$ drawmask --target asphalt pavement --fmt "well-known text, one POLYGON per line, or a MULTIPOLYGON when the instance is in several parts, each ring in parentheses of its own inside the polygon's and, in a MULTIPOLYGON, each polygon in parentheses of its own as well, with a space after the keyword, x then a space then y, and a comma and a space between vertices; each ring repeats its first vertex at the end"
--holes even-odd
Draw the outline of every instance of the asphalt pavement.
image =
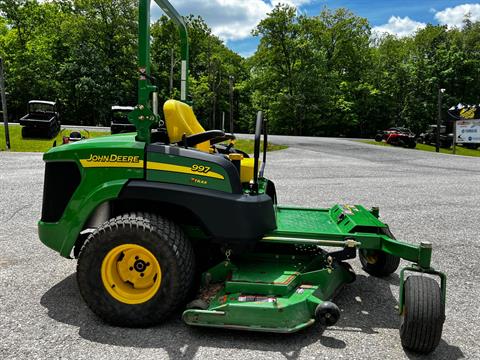
POLYGON ((398 332, 400 319, 396 312, 399 280, 398 272, 385 279, 372 278, 361 270, 358 259, 350 261, 357 274, 357 281, 347 286, 335 300, 342 312, 342 317, 334 327, 325 329, 317 325, 295 334, 286 335, 192 328, 182 323, 179 314, 173 315, 164 325, 148 329, 128 329, 108 326, 94 316, 81 299, 75 279, 76 261, 62 258, 39 242, 35 223, 40 218, 43 181, 43 165, 41 154, 0 152, 0 359, 64 358, 69 359, 225 359, 234 360, 257 359, 415 359, 420 358, 443 359, 480 359, 480 224, 480 159, 369 145, 343 139, 279 137, 272 136, 270 141, 290 145, 288 149, 268 154, 266 175, 276 182, 280 203, 314 207, 328 207, 336 203, 379 206, 382 219, 387 222, 398 239, 414 243, 429 241, 433 243, 433 267, 448 273, 446 317, 441 343, 434 353, 426 357, 418 357, 402 349, 398 332))

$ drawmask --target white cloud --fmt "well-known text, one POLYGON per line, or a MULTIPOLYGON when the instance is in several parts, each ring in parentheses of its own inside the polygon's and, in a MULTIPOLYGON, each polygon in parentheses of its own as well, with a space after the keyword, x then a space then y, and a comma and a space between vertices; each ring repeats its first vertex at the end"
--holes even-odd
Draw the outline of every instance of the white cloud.
POLYGON ((466 16, 470 16, 469 17, 471 21, 480 21, 480 4, 463 4, 450 8, 450 7, 436 13, 434 18, 441 24, 447 25, 450 28, 454 27, 463 28, 463 22, 466 16))
MULTIPOLYGON (((256 26, 277 3, 287 3, 294 6, 300 6, 310 2, 313 0, 271 0, 267 1, 259 0, 171 0, 172 5, 183 15, 192 14, 201 16, 211 28, 213 33, 225 41, 245 39, 250 36, 251 32, 256 26)), ((158 6, 152 0, 152 5, 153 15, 160 15, 158 6)))
POLYGON ((411 19, 407 16, 403 18, 396 16, 391 16, 388 23, 378 26, 374 27, 372 30, 373 33, 379 35, 386 33, 398 36, 399 37, 403 37, 411 35, 420 29, 424 28, 427 24, 420 22, 411 19))
POLYGON ((312 2, 312 0, 270 0, 270 2, 273 6, 277 4, 286 4, 297 7, 307 4, 312 2))

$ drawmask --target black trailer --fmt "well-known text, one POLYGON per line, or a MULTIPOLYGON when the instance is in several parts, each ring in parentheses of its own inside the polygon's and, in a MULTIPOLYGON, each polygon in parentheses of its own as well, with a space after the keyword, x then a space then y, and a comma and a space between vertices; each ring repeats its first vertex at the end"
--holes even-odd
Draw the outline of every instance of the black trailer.
POLYGON ((56 102, 40 100, 30 100, 28 106, 28 114, 21 118, 18 123, 23 126, 22 131, 22 138, 46 138, 50 139, 56 136, 60 132, 61 125, 57 109, 56 102))

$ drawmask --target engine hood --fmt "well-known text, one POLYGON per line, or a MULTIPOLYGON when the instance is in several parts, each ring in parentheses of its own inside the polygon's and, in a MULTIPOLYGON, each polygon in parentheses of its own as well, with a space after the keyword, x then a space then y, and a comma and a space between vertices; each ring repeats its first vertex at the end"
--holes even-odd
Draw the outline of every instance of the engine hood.
POLYGON ((146 144, 135 140, 136 133, 126 133, 128 134, 108 135, 79 141, 57 146, 52 148, 45 153, 43 157, 44 161, 59 160, 69 160, 87 158, 91 155, 95 156, 98 155, 129 155, 130 151, 137 154, 140 149, 143 153, 146 144), (120 151, 120 154, 116 153, 120 151))

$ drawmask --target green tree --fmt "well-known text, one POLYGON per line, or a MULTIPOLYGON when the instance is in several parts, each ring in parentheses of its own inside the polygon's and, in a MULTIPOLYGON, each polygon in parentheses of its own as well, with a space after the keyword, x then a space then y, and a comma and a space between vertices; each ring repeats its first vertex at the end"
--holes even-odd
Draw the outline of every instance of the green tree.
POLYGON ((135 97, 136 75, 136 32, 137 10, 135 2, 131 0, 94 0, 75 0, 72 4, 72 12, 69 22, 69 26, 65 30, 64 35, 68 35, 69 54, 60 67, 60 74, 64 87, 61 97, 62 103, 69 105, 65 112, 69 114, 69 120, 91 125, 109 125, 108 119, 111 106, 115 104, 124 105, 134 105, 136 101, 135 97))
POLYGON ((348 134, 357 130, 363 124, 359 120, 373 100, 369 97, 376 97, 379 91, 368 83, 366 74, 369 70, 371 51, 369 45, 370 29, 367 21, 344 9, 340 9, 334 12, 324 9, 319 16, 314 17, 298 16, 295 9, 286 5, 278 5, 258 26, 254 34, 261 35, 260 44, 252 62, 252 76, 254 100, 258 106, 267 108, 274 131, 289 134, 306 134, 317 135, 348 134))
MULTIPOLYGON (((302 15, 289 5, 277 5, 252 33, 260 38, 258 49, 251 58, 244 59, 226 47, 222 40, 215 36, 201 17, 190 15, 186 17, 190 40, 190 90, 196 115, 206 128, 221 127, 221 112, 229 113, 229 77, 235 77, 234 117, 236 121, 236 131, 253 131, 256 110, 264 110, 273 133, 319 136, 323 135, 372 136, 376 130, 395 125, 411 127, 417 133, 436 120, 438 89, 446 88, 443 111, 445 120, 447 108, 459 102, 470 104, 480 103, 480 23, 467 18, 462 29, 429 25, 406 38, 372 35, 368 21, 345 9, 330 10, 326 7, 316 16, 302 15)), ((16 119, 25 113, 27 102, 32 99, 58 100, 62 106, 63 122, 90 125, 108 125, 110 105, 132 105, 136 104, 137 68, 137 2, 133 0, 2 0, 0 4, 0 54, 5 60, 10 112, 16 119)), ((162 99, 179 98, 180 68, 179 36, 175 25, 167 17, 161 17, 152 27, 152 69, 162 99)))
MULTIPOLYGON (((219 38, 213 35, 210 29, 201 17, 190 16, 185 18, 188 28, 190 48, 190 91, 196 115, 205 128, 219 128, 221 124, 221 112, 229 112, 229 77, 233 76, 240 82, 248 77, 248 73, 244 59, 226 47, 219 38)), ((152 25, 152 51, 153 71, 158 80, 161 97, 165 99, 170 98, 179 98, 180 68, 180 42, 176 27, 167 17, 162 17, 152 25), (173 87, 170 91, 170 79, 172 79, 173 87)), ((235 113, 237 119, 243 117, 244 113, 235 113)))

